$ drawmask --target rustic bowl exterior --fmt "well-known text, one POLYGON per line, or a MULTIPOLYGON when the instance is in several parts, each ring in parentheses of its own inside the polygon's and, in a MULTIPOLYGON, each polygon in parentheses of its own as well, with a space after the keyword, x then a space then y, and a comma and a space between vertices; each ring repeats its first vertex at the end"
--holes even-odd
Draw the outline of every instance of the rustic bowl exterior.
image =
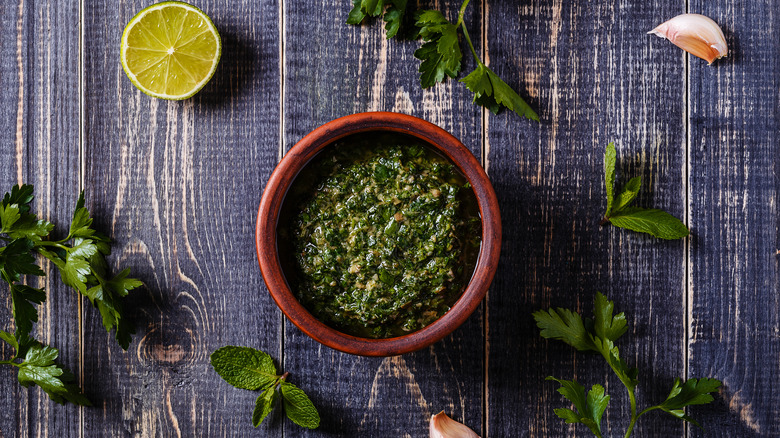
POLYGON ((480 164, 471 153, 453 136, 439 127, 421 119, 407 115, 387 112, 372 112, 351 115, 334 120, 314 130, 297 143, 284 157, 271 175, 261 200, 256 227, 256 247, 263 278, 273 298, 281 310, 301 331, 322 344, 347 353, 366 356, 393 356, 422 349, 444 338, 464 322, 476 309, 488 291, 498 264, 501 242, 501 225, 498 204, 492 185, 480 164), (295 297, 284 275, 278 254, 277 227, 280 212, 289 188, 301 170, 325 147, 346 136, 367 131, 391 131, 414 136, 428 143, 454 163, 472 185, 478 202, 482 225, 482 240, 479 257, 473 276, 461 297, 444 316, 420 330, 400 337, 381 339, 360 338, 343 333, 322 323, 304 308, 295 297))

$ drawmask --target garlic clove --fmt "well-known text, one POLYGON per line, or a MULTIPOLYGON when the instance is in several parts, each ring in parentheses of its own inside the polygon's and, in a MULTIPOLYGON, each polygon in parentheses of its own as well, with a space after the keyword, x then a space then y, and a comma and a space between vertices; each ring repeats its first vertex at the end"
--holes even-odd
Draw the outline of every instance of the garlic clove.
POLYGON ((443 411, 438 414, 432 416, 430 420, 430 438, 480 438, 479 436, 466 426, 450 418, 443 411))
POLYGON ((667 39, 677 46, 690 53, 705 60, 710 64, 717 59, 727 56, 728 50, 724 34, 716 22, 706 16, 698 14, 682 14, 663 23, 648 33, 667 39))

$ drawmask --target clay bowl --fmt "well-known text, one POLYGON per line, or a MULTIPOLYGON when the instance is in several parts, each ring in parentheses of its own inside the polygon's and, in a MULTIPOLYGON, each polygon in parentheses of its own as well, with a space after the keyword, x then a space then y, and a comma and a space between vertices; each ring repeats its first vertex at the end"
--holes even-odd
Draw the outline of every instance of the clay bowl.
POLYGON ((424 348, 440 340, 452 332, 472 314, 485 296, 494 276, 499 259, 501 240, 501 227, 498 203, 490 181, 477 160, 454 136, 429 122, 403 114, 384 112, 355 114, 334 120, 314 130, 297 143, 283 158, 269 179, 260 204, 256 228, 256 244, 259 262, 264 280, 274 300, 285 315, 301 330, 315 340, 327 346, 347 353, 368 356, 389 356, 403 354, 424 348), (444 316, 421 330, 399 337, 384 339, 360 338, 343 333, 320 322, 297 301, 285 277, 279 254, 277 227, 282 207, 289 188, 300 171, 321 151, 337 140, 349 135, 368 131, 392 131, 414 136, 428 143, 453 162, 472 185, 476 196, 482 223, 482 242, 474 274, 461 297, 444 316))

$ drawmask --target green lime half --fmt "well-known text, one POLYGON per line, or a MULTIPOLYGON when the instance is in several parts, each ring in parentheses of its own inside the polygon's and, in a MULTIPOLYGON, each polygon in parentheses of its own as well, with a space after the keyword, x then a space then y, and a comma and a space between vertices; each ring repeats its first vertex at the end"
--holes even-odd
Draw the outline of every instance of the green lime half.
POLYGON ((162 99, 179 100, 189 98, 198 92, 213 76, 221 55, 221 40, 218 32, 211 19, 198 8, 183 2, 167 1, 147 7, 132 18, 124 30, 121 42, 121 63, 126 74, 134 85, 148 95, 162 99))

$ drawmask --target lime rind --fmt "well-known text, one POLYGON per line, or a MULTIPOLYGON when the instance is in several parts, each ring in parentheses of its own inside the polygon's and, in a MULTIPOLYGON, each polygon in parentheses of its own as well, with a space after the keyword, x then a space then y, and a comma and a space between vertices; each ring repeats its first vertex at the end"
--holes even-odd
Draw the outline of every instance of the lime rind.
MULTIPOLYGON (((182 100, 192 97, 202 89, 214 75, 220 59, 222 46, 220 34, 212 21, 203 11, 196 7, 187 3, 178 1, 166 1, 149 6, 137 13, 125 27, 121 41, 120 58, 123 69, 133 85, 146 94, 153 97, 169 100, 182 100), (171 7, 183 8, 187 12, 192 12, 201 18, 205 27, 194 35, 189 35, 188 40, 181 44, 180 48, 194 44, 198 39, 213 37, 216 43, 215 56, 211 59, 196 56, 189 50, 183 50, 177 54, 188 58, 188 64, 210 62, 211 64, 207 74, 199 81, 175 58, 171 56, 165 78, 166 82, 165 93, 156 92, 143 85, 138 76, 144 74, 152 69, 153 65, 147 65, 134 73, 127 65, 127 59, 128 51, 166 52, 165 47, 170 47, 171 41, 162 41, 151 32, 138 32, 133 35, 145 39, 146 47, 130 47, 128 43, 128 37, 131 30, 137 25, 144 25, 142 19, 148 14, 159 11, 165 13, 167 8, 169 13, 171 7), (177 64, 174 74, 187 75, 193 84, 180 93, 169 93, 168 82, 170 73, 170 65, 174 60, 177 64)), ((184 29, 183 25, 177 24, 182 30, 177 37, 181 37, 184 29)))

